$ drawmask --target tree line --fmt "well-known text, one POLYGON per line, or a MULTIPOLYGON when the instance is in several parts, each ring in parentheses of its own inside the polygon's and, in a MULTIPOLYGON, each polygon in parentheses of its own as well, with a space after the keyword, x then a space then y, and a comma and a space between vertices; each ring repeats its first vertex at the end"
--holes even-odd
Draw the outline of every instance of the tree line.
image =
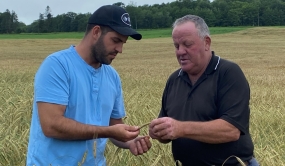
MULTIPOLYGON (((187 14, 192 14, 197 15, 205 19, 205 20, 210 27, 241 26, 285 26, 285 0, 215 0, 211 2, 208 0, 177 0, 172 2, 159 4, 138 6, 132 1, 127 5, 121 2, 114 3, 113 5, 121 6, 127 10, 131 17, 132 27, 136 29, 146 29, 169 28, 176 19, 187 14)), ((88 18, 93 13, 78 14, 73 12, 69 12, 55 16, 53 16, 51 8, 47 6, 44 13, 40 13, 39 18, 29 25, 26 25, 18 20, 17 14, 13 11, 6 10, 6 11, 2 13, 0 11, 0 33, 38 33, 61 32, 81 32, 85 31, 88 18)))

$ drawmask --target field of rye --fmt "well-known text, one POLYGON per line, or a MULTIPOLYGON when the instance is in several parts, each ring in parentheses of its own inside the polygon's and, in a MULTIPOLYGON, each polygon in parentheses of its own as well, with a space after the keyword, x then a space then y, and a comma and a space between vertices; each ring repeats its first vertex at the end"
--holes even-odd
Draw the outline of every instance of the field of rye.
MULTIPOLYGON (((212 49, 220 56, 238 63, 243 70, 249 82, 251 89, 251 122, 250 130, 255 147, 255 156, 263 166, 285 166, 285 53, 285 42, 284 38, 285 28, 259 27, 226 34, 212 35, 212 49)), ((52 52, 78 44, 79 39, 1 39, 0 44, 0 139, 0 165, 7 166, 24 166, 25 164, 33 97, 33 81, 35 72, 44 58, 52 52)), ((169 75, 179 67, 174 54, 174 49, 171 38, 156 38, 152 39, 144 39, 140 41, 128 40, 123 49, 123 54, 118 55, 112 64, 121 76, 127 113, 126 123, 132 125, 140 125, 148 122, 157 117, 160 108, 162 91, 169 75)), ((149 152, 141 156, 134 157, 128 150, 118 149, 109 142, 105 154, 109 165, 113 166, 174 166, 169 145, 163 145, 152 139, 153 147, 149 152)), ((147 134, 147 127, 142 130, 142 135, 147 134)))

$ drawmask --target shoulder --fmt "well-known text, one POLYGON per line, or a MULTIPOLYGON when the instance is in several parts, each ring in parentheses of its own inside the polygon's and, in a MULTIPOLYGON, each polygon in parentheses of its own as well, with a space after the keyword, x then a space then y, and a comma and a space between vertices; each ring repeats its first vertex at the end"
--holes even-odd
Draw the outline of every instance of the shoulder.
POLYGON ((43 61, 41 65, 41 66, 50 67, 54 67, 56 66, 60 68, 65 68, 70 65, 68 64, 74 63, 79 61, 73 60, 77 58, 75 55, 76 55, 76 52, 74 48, 73 47, 69 47, 69 48, 62 50, 57 51, 47 56, 43 61))
POLYGON ((221 57, 220 63, 218 67, 218 69, 219 71, 224 73, 231 72, 242 72, 242 70, 240 66, 235 62, 225 59, 222 59, 221 57))
POLYGON ((46 61, 48 59, 56 59, 60 61, 67 58, 67 57, 70 58, 73 56, 67 56, 65 55, 70 55, 75 53, 75 50, 70 47, 70 48, 65 49, 57 51, 51 54, 46 57, 46 61))
POLYGON ((67 72, 71 61, 70 58, 74 57, 73 54, 72 50, 69 48, 70 49, 66 49, 55 52, 49 55, 43 60, 38 69, 37 73, 53 73, 51 72, 59 73, 62 71, 66 74, 67 72))
POLYGON ((217 69, 217 73, 220 79, 218 79, 222 82, 232 81, 233 82, 237 82, 241 83, 242 82, 246 83, 247 81, 246 77, 240 66, 236 63, 232 61, 224 59, 221 59, 220 62, 220 64, 217 69))

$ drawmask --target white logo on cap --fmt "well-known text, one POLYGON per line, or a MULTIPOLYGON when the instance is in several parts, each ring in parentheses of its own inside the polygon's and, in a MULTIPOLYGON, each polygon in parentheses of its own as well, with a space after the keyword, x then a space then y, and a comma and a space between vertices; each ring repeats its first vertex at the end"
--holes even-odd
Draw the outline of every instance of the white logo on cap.
POLYGON ((129 26, 131 26, 130 17, 128 13, 124 13, 121 17, 121 20, 126 24, 129 26))

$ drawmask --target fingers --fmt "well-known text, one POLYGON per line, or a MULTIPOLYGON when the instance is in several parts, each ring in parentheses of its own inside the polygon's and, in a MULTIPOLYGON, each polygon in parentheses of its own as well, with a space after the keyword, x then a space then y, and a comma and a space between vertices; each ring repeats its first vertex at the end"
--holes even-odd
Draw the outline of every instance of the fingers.
POLYGON ((139 130, 139 127, 137 126, 132 126, 126 125, 126 129, 125 127, 126 130, 131 132, 135 132, 139 130))
POLYGON ((149 135, 152 137, 150 138, 162 140, 166 139, 170 139, 170 134, 172 130, 172 126, 173 120, 171 118, 166 117, 162 118, 156 119, 152 121, 149 127, 149 135))
POLYGON ((131 132, 133 131, 130 132, 129 130, 127 134, 127 138, 128 140, 127 141, 134 139, 139 135, 140 131, 138 130, 136 131, 131 132))
POLYGON ((133 126, 125 125, 125 130, 127 131, 128 139, 130 140, 134 139, 139 135, 140 131, 138 129, 140 128, 137 126, 133 126))
POLYGON ((112 129, 113 137, 111 137, 119 141, 126 142, 134 139, 139 135, 140 131, 136 129, 138 128, 134 126, 130 126, 125 124, 117 124, 109 127, 113 128, 112 129))
POLYGON ((163 118, 154 119, 149 126, 150 128, 154 129, 155 132, 161 130, 165 129, 166 128, 170 127, 171 123, 170 124, 171 120, 171 119, 167 117, 163 117, 163 118))
MULTIPOLYGON (((137 153, 137 155, 140 155, 144 153, 143 150, 142 146, 140 141, 135 141, 137 153)), ((142 140, 142 139, 141 138, 141 140, 142 140)))
POLYGON ((150 149, 152 145, 150 141, 150 137, 148 136, 147 136, 143 139, 145 139, 146 145, 148 149, 150 149))
POLYGON ((151 147, 150 137, 149 136, 145 136, 144 138, 137 142, 139 142, 141 146, 140 150, 139 148, 138 150, 141 154, 147 152, 151 147))
POLYGON ((165 119, 166 118, 160 118, 152 120, 149 126, 150 128, 154 128, 153 127, 162 123, 164 123, 165 119))
POLYGON ((151 147, 150 137, 148 136, 144 136, 146 137, 139 137, 134 140, 135 147, 133 148, 132 153, 135 155, 142 155, 142 154, 147 152, 151 147))
POLYGON ((137 156, 138 154, 138 150, 136 144, 135 147, 131 149, 130 149, 133 155, 137 156))
POLYGON ((149 136, 153 139, 158 139, 159 137, 154 133, 153 129, 149 128, 149 136))
POLYGON ((161 124, 158 124, 152 127, 151 130, 154 135, 158 137, 160 137, 166 134, 167 134, 167 132, 170 127, 168 124, 164 123, 159 123, 161 124))

